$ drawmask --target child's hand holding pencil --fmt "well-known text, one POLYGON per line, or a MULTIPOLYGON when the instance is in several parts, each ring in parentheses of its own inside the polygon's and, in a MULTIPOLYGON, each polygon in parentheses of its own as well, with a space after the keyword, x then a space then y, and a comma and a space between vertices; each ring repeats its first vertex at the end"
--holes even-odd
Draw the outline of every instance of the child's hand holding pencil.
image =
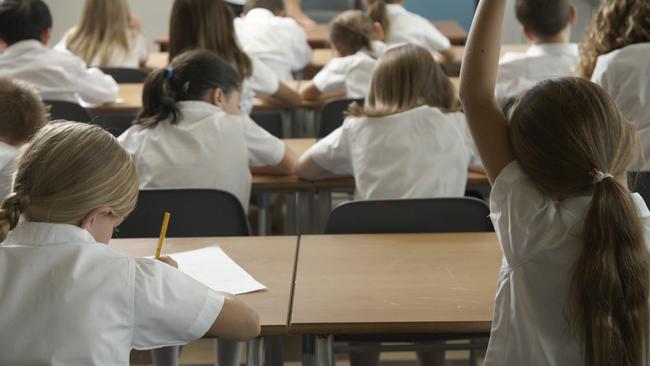
POLYGON ((161 256, 163 246, 170 218, 170 213, 166 212, 165 211, 164 215, 158 244, 156 250, 155 255, 155 259, 160 260, 160 261, 176 268, 178 268, 178 263, 169 256, 161 256))

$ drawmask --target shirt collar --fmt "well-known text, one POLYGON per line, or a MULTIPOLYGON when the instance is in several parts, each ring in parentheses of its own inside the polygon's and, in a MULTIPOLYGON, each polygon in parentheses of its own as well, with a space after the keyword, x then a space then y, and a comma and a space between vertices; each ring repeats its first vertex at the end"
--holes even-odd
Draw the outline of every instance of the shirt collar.
POLYGON ((407 12, 405 8, 401 5, 397 4, 386 4, 386 6, 387 12, 395 14, 398 13, 405 13, 407 12))
POLYGON ((573 43, 547 43, 545 44, 539 44, 531 45, 528 49, 526 53, 527 56, 558 55, 569 55, 575 57, 579 57, 579 48, 577 44, 573 43))
POLYGON ((88 231, 77 226, 66 224, 58 224, 39 222, 31 222, 25 221, 19 223, 14 230, 10 231, 6 239, 1 245, 14 245, 18 244, 22 245, 41 246, 61 244, 82 243, 96 244, 97 242, 88 231))
POLYGON ((26 52, 35 49, 47 48, 39 41, 29 39, 31 40, 25 40, 17 42, 6 48, 3 54, 5 56, 21 55, 26 52))
POLYGON ((247 12, 245 17, 247 18, 254 19, 265 19, 272 18, 275 16, 270 10, 262 8, 256 8, 247 12))
POLYGON ((217 114, 221 115, 227 113, 220 108, 210 103, 202 101, 182 101, 176 103, 181 113, 183 123, 191 123, 204 120, 204 119, 217 114))

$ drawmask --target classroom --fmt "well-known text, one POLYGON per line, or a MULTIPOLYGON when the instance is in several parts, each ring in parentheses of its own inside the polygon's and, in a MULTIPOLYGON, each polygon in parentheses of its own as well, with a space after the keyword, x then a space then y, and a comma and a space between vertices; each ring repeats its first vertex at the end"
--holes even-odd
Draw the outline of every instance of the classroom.
POLYGON ((649 365, 650 325, 650 1, 639 0, 0 0, 0 341, 0 365, 309 366, 638 366, 649 365))

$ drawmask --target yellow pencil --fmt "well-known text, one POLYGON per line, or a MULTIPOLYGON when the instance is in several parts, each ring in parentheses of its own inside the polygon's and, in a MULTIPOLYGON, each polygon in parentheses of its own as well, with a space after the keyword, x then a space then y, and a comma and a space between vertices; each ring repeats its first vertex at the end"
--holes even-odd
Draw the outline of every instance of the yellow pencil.
POLYGON ((159 239, 155 254, 155 258, 159 260, 162 250, 162 249, 166 234, 168 225, 170 218, 170 213, 165 211, 159 239))

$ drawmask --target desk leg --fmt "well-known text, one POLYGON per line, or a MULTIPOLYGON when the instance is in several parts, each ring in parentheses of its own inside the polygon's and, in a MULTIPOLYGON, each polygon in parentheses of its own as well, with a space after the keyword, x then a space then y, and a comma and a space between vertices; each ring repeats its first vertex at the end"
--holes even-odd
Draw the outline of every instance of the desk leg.
POLYGON ((285 193, 285 198, 286 212, 284 226, 284 235, 293 235, 297 234, 297 201, 297 193, 285 193))
POLYGON ((293 126, 292 121, 292 117, 291 112, 287 110, 283 110, 281 113, 282 131, 283 138, 290 138, 296 136, 293 126))
POLYGON ((179 362, 180 346, 169 346, 151 350, 153 364, 156 366, 178 366, 179 362))
POLYGON ((297 222, 297 234, 301 235, 304 234, 310 234, 314 233, 314 212, 315 190, 310 190, 308 191, 304 191, 298 192, 298 210, 296 218, 297 222))
POLYGON ((333 348, 333 335, 324 335, 316 337, 315 353, 316 362, 316 366, 335 366, 335 362, 333 348))
POLYGON ((303 366, 316 366, 315 351, 315 347, 316 337, 312 335, 302 335, 302 340, 303 366))
POLYGON ((264 352, 265 366, 282 366, 284 359, 284 337, 280 336, 265 336, 264 339, 264 352))
POLYGON ((262 366, 263 364, 264 348, 263 337, 258 337, 248 341, 247 348, 247 366, 262 366))
POLYGON ((332 209, 332 194, 331 190, 327 189, 322 189, 318 191, 318 206, 316 211, 315 220, 315 229, 317 233, 323 233, 325 226, 328 216, 332 209))
POLYGON ((259 201, 258 224, 258 235, 264 236, 269 234, 268 229, 268 222, 270 210, 269 197, 270 193, 263 192, 258 194, 259 201))
POLYGON ((304 136, 309 137, 317 137, 318 132, 318 128, 317 123, 319 116, 320 112, 319 114, 316 110, 310 109, 305 112, 304 136))

